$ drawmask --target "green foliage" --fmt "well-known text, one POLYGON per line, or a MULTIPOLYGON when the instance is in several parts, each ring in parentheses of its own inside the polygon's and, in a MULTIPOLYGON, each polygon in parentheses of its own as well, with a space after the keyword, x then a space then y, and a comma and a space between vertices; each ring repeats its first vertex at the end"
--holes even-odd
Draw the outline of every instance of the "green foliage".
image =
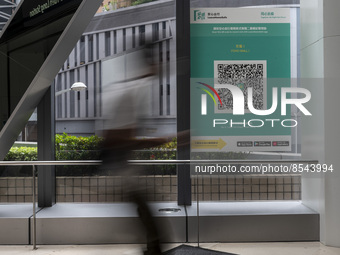
MULTIPOLYGON (((100 160, 101 144, 103 139, 97 136, 82 137, 72 136, 64 133, 60 135, 58 133, 55 138, 55 148, 56 160, 100 160)), ((97 166, 58 166, 57 169, 58 175, 65 176, 90 176, 96 174, 97 166)))
MULTIPOLYGON (((56 160, 96 160, 100 159, 101 145, 103 138, 97 136, 81 137, 71 136, 65 133, 61 135, 56 135, 55 141, 56 149, 56 160)), ((175 138, 169 142, 160 146, 143 150, 133 151, 131 159, 140 160, 171 160, 176 159, 177 149, 177 139, 175 138)), ((88 176, 100 174, 103 175, 109 175, 114 174, 109 171, 104 172, 95 166, 58 166, 58 175, 65 176, 88 176)), ((12 147, 5 159, 8 161, 33 161, 37 160, 37 147, 12 147)), ((201 152, 197 153, 192 153, 191 158, 204 160, 215 159, 246 159, 248 154, 243 152, 201 152)), ((148 170, 148 174, 176 174, 176 165, 157 165, 148 170)))
POLYGON ((12 147, 6 156, 4 160, 7 161, 36 161, 37 159, 37 148, 35 147, 12 147))
POLYGON ((142 4, 154 1, 157 1, 155 0, 137 0, 133 2, 132 3, 131 5, 133 6, 142 4))
POLYGON ((103 139, 97 136, 96 136, 83 137, 71 136, 65 133, 61 135, 57 134, 55 139, 56 149, 57 150, 99 150, 100 148, 100 144, 103 140, 103 139))
MULTIPOLYGON (((71 136, 65 133, 61 135, 57 134, 55 139, 56 149, 56 160, 95 160, 100 159, 100 155, 101 145, 103 138, 97 136, 81 137, 71 136)), ((176 159, 177 145, 177 139, 173 138, 171 141, 160 146, 143 150, 134 151, 132 154, 132 159, 141 160, 148 160, 146 159, 157 160, 176 159)), ((37 160, 37 147, 12 147, 5 159, 8 161, 32 161, 37 160)), ((198 153, 192 153, 192 159, 243 159, 247 158, 247 153, 239 152, 240 153, 232 152, 200 152, 198 153)))
POLYGON ((100 146, 103 139, 97 136, 81 137, 71 136, 65 133, 61 135, 57 134, 55 139, 56 151, 56 160, 96 160, 100 158, 100 146))
MULTIPOLYGON (((61 135, 56 135, 55 144, 56 160, 96 160, 100 159, 101 147, 101 143, 103 142, 103 138, 97 136, 81 137, 71 136, 65 133, 61 135)), ((176 159, 177 138, 163 145, 154 148, 137 151, 132 152, 132 159, 176 159)), ((63 176, 87 176, 96 175, 100 173, 102 175, 110 175, 110 172, 104 172, 95 166, 57 166, 58 175, 63 176)), ((8 161, 37 161, 37 147, 12 147, 5 159, 8 161)), ((175 166, 154 166, 152 171, 148 171, 148 173, 159 173, 160 169, 166 171, 166 173, 175 172, 175 166)))
MULTIPOLYGON (((83 137, 70 136, 65 133, 61 135, 56 135, 55 141, 56 147, 56 160, 86 160, 99 159, 100 155, 100 145, 103 139, 97 136, 83 137)), ((6 161, 33 161, 37 160, 37 147, 12 147, 8 153, 5 158, 6 161)))
MULTIPOLYGON (((172 140, 165 144, 152 148, 145 149, 143 150, 133 151, 132 155, 132 159, 137 160, 175 160, 177 156, 177 138, 173 138, 172 140)), ((153 171, 149 171, 149 174, 175 174, 176 172, 176 166, 174 165, 154 165, 156 166, 152 166, 153 171)))
POLYGON ((136 160, 145 160, 149 159, 154 160, 159 160, 176 159, 177 144, 177 140, 178 139, 174 138, 169 142, 153 148, 150 148, 142 150, 134 151, 132 154, 132 158, 136 160))
MULTIPOLYGON (((95 160, 100 158, 101 143, 103 142, 103 138, 97 136, 81 137, 71 136, 65 133, 61 135, 57 134, 55 139, 56 153, 56 160, 95 160)), ((137 151, 133 152, 133 159, 175 159, 176 156, 177 141, 175 137, 173 140, 163 145, 154 148, 137 151)), ((12 147, 4 160, 11 161, 32 161, 37 160, 37 147, 12 147)))

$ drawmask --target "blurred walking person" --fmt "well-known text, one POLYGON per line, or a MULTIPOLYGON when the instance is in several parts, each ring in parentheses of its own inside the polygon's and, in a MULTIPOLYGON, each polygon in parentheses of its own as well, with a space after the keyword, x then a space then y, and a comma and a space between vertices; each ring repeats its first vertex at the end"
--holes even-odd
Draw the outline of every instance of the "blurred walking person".
MULTIPOLYGON (((140 138, 144 129, 143 121, 149 113, 152 106, 151 92, 153 80, 157 74, 157 66, 154 65, 152 59, 152 45, 148 44, 144 49, 130 56, 134 56, 130 62, 135 67, 126 72, 125 79, 116 81, 106 86, 102 93, 103 105, 103 131, 104 140, 102 154, 103 164, 103 168, 114 172, 114 174, 123 177, 123 182, 126 186, 127 194, 128 198, 136 204, 138 208, 138 213, 146 231, 147 249, 143 254, 152 255, 161 254, 158 231, 148 206, 142 190, 138 183, 138 178, 130 178, 140 174, 140 167, 129 165, 126 160, 130 159, 131 151, 157 146, 167 142, 167 138, 140 138)), ((113 69, 112 76, 121 74, 115 74, 113 69)))

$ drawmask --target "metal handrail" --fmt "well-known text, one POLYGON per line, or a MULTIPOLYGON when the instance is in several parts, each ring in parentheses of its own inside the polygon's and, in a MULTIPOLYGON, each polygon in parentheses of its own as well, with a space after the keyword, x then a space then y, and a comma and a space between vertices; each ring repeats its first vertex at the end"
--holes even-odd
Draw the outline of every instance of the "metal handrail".
POLYGON ((185 164, 209 164, 213 163, 244 164, 274 164, 283 163, 287 164, 302 163, 316 164, 319 162, 316 160, 263 160, 218 160, 215 159, 211 160, 128 160, 128 163, 133 164, 150 165, 157 164, 155 165, 171 164, 180 165, 185 164))
POLYGON ((102 162, 99 160, 74 161, 76 160, 72 161, 0 161, 0 166, 32 166, 32 195, 33 211, 32 238, 33 250, 37 250, 36 243, 36 177, 35 179, 36 173, 36 166, 49 165, 87 165, 85 166, 92 165, 100 165, 102 162))
MULTIPOLYGON (((219 163, 242 164, 261 164, 282 163, 307 163, 314 164, 318 163, 318 160, 281 160, 283 159, 275 160, 219 160, 215 159, 211 160, 192 160, 187 160, 128 160, 128 163, 133 164, 146 164, 150 165, 167 164, 195 164, 197 163, 202 164, 219 163)), ((101 160, 68 160, 64 161, 0 161, 0 166, 15 166, 28 165, 33 166, 33 165, 37 166, 42 165, 99 165, 103 163, 101 160)))
POLYGON ((31 166, 48 165, 99 165, 103 162, 99 160, 68 160, 66 161, 0 161, 0 166, 20 166, 27 165, 31 166))

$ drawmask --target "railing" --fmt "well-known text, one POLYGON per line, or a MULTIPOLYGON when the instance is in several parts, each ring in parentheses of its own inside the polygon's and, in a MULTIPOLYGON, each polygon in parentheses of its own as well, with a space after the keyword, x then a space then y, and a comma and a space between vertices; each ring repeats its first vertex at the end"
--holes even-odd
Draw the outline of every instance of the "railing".
MULTIPOLYGON (((318 160, 252 160, 129 160, 127 163, 135 165, 180 165, 203 164, 216 164, 214 163, 225 164, 241 165, 252 164, 318 164, 318 160)), ((103 161, 97 160, 86 160, 78 161, 73 161, 0 161, 0 166, 32 166, 32 193, 33 211, 32 238, 33 250, 37 249, 36 246, 36 179, 35 181, 36 173, 36 166, 56 165, 79 165, 88 166, 101 165, 103 161)), ((197 197, 197 218, 199 219, 199 202, 197 197)), ((196 185, 197 190, 199 185, 196 185)), ((199 227, 199 220, 198 224, 199 227)), ((199 241, 199 235, 198 238, 199 241)))
POLYGON ((32 197, 33 211, 32 238, 33 250, 37 249, 36 246, 36 182, 35 178, 36 174, 36 166, 51 165, 87 165, 85 166, 92 165, 100 165, 102 161, 89 160, 87 161, 0 161, 0 166, 32 166, 32 197))

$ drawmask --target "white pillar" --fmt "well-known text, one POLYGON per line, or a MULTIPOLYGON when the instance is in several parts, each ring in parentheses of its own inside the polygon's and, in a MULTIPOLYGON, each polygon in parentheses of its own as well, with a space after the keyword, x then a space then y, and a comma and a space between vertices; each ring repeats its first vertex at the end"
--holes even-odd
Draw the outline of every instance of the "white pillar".
POLYGON ((304 174, 302 180, 302 199, 303 203, 320 213, 320 238, 323 243, 327 245, 340 247, 340 110, 340 52, 339 48, 340 44, 340 28, 339 26, 340 18, 337 12, 340 10, 340 0, 301 0, 301 70, 302 86, 310 90, 312 94, 312 101, 309 108, 314 116, 310 118, 304 117, 302 131, 302 154, 304 158, 313 159, 317 159, 322 163, 333 166, 334 171, 318 175, 314 173, 304 174))

